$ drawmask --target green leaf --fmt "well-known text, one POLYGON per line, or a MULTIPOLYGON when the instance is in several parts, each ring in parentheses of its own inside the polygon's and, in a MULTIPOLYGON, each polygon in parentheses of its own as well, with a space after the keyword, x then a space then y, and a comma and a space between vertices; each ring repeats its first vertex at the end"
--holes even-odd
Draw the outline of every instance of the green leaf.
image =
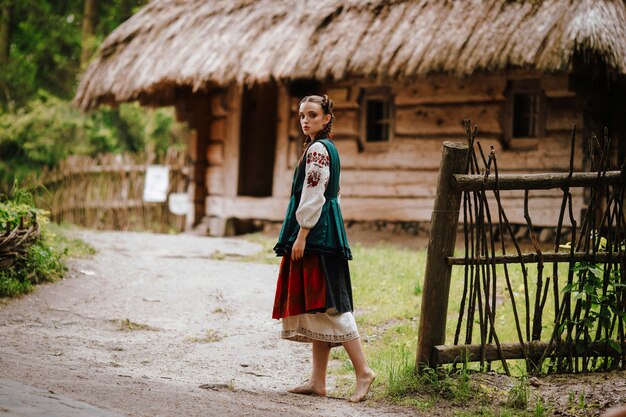
POLYGON ((613 340, 609 340, 608 343, 611 348, 621 354, 622 353, 622 349, 620 344, 613 340))
POLYGON ((577 284, 575 283, 570 283, 572 284, 568 284, 562 289, 562 293, 570 292, 575 288, 577 284))
POLYGON ((591 266, 590 268, 589 266, 589 271, 597 278, 603 278, 604 274, 604 271, 597 266, 591 266))

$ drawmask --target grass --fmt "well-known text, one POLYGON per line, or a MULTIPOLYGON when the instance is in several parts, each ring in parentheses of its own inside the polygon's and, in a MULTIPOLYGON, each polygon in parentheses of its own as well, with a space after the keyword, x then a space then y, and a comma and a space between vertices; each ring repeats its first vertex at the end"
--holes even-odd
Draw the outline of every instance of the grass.
POLYGON ((221 341, 223 338, 218 332, 212 329, 207 329, 202 337, 187 337, 186 340, 192 343, 212 343, 221 341))
MULTIPOLYGON (((354 259, 350 264, 353 293, 356 310, 355 316, 369 363, 378 375, 373 391, 374 401, 391 401, 414 407, 419 410, 427 410, 441 402, 460 409, 458 415, 505 416, 541 416, 547 413, 543 404, 530 398, 530 390, 522 361, 509 361, 509 367, 514 375, 512 387, 505 385, 498 388, 474 378, 480 364, 474 362, 444 367, 440 371, 428 370, 419 374, 415 374, 415 356, 426 256, 426 250, 417 251, 382 243, 367 247, 357 244, 352 245, 354 259)), ((504 278, 504 272, 501 267, 498 272, 496 328, 501 342, 517 342, 518 338, 514 323, 512 307, 504 278)), ((464 271, 462 267, 454 267, 452 275, 446 331, 446 343, 453 343, 464 286, 464 271)), ((353 369, 343 349, 332 349, 330 374, 334 376, 337 389, 333 395, 348 396, 353 386, 353 369)), ((271 250, 274 239, 257 233, 251 240, 264 246, 262 253, 244 260, 278 263, 271 250)), ((524 300, 523 274, 520 266, 510 266, 508 270, 516 300, 524 300)), ((549 296, 543 314, 545 326, 542 330, 542 339, 547 338, 552 330, 551 323, 554 316, 553 298, 549 296)), ((473 332, 472 343, 481 343, 478 318, 472 325, 473 332)), ((517 307, 524 333, 526 307, 518 302, 517 307)), ((528 265, 529 282, 536 282, 536 267, 528 265)), ((529 292, 531 320, 533 315, 534 292, 531 288, 529 292)), ((500 363, 494 362, 490 368, 498 373, 503 371, 500 363)), ((465 341, 465 331, 461 331, 460 341, 465 341)), ((544 278, 553 272, 546 267, 544 278)))
POLYGON ((136 331, 140 330, 153 331, 159 331, 159 329, 155 327, 146 324, 134 322, 127 318, 120 320, 113 320, 113 322, 118 323, 118 331, 136 331))

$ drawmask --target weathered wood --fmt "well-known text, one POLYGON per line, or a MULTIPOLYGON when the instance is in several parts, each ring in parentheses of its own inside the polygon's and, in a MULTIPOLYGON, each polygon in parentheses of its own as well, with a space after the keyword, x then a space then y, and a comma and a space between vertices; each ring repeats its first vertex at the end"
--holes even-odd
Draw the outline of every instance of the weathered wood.
POLYGON ((274 160, 273 188, 272 195, 279 197, 288 197, 290 194, 291 172, 288 168, 289 164, 289 122, 290 118, 289 101, 290 99, 285 85, 279 85, 278 90, 277 117, 277 129, 276 146, 274 160))
POLYGON ((207 154, 206 158, 209 165, 222 165, 224 160, 223 149, 224 147, 222 142, 210 142, 207 146, 207 154))
POLYGON ((226 98, 228 114, 225 120, 224 159, 224 177, 223 189, 224 195, 233 196, 237 195, 239 176, 240 146, 241 112, 243 87, 237 84, 233 84, 228 87, 226 98))
MULTIPOLYGON (((432 198, 423 198, 419 199, 411 198, 390 198, 386 199, 378 198, 363 198, 343 196, 342 190, 341 207, 344 220, 365 221, 377 221, 377 220, 406 222, 413 221, 429 221, 433 206, 432 198)), ((282 220, 288 203, 288 197, 230 197, 223 195, 212 195, 207 198, 207 215, 243 218, 252 218, 264 220, 278 221, 282 220)), ((214 184, 219 182, 217 173, 210 181, 214 184)))
POLYGON ((208 166, 206 173, 206 181, 207 187, 210 191, 210 195, 224 195, 224 170, 223 166, 208 166))
MULTIPOLYGON (((481 345, 458 345, 454 346, 438 345, 433 348, 432 357, 434 365, 440 365, 450 363, 461 363, 466 360, 470 362, 479 361, 481 354, 481 345)), ((588 345, 585 354, 588 357, 608 356, 619 357, 619 352, 607 346, 606 342, 595 342, 588 345)), ((503 357, 508 360, 525 358, 522 346, 518 343, 506 343, 501 345, 503 357)), ((540 358, 548 346, 548 342, 536 341, 525 343, 528 353, 528 357, 535 360, 540 358)), ((485 344, 484 359, 490 361, 495 361, 500 359, 497 349, 495 344, 485 344)), ((552 346, 552 355, 564 356, 571 350, 576 353, 576 349, 569 344, 563 343, 559 345, 558 351, 552 346)), ((583 356, 582 353, 573 356, 583 356)))
POLYGON ((429 237, 428 254, 425 271, 416 360, 418 368, 425 365, 429 367, 432 363, 431 353, 434 346, 445 343, 445 334, 451 273, 451 266, 447 264, 446 258, 453 255, 454 251, 461 198, 461 193, 453 189, 453 175, 464 172, 466 163, 468 149, 466 144, 444 142, 439 175, 437 183, 437 193, 431 220, 431 232, 429 237))
POLYGON ((462 78, 445 75, 435 75, 422 79, 418 79, 408 84, 402 83, 393 84, 396 105, 401 106, 429 103, 445 102, 454 103, 470 103, 480 96, 480 101, 498 101, 503 99, 503 92, 506 86, 506 77, 502 75, 475 75, 466 78, 462 78))
POLYGON ((579 128, 583 127, 583 115, 582 108, 577 102, 575 97, 564 96, 558 98, 554 97, 548 100, 547 101, 547 107, 546 130, 549 131, 571 131, 574 122, 579 128))
POLYGON ((359 134, 358 116, 358 112, 355 110, 338 110, 333 111, 335 118, 333 125, 333 133, 341 135, 342 134, 350 135, 359 134))
POLYGON ((213 118, 211 122, 210 132, 209 137, 211 141, 222 141, 225 139, 226 131, 226 118, 222 117, 217 118, 213 118))
MULTIPOLYGON (((574 262, 582 262, 582 261, 602 263, 611 260, 617 262, 622 258, 626 259, 626 252, 619 255, 615 253, 611 254, 604 252, 598 252, 594 254, 582 252, 575 252, 574 254, 566 253, 548 253, 542 252, 542 260, 544 263, 574 262)), ((517 254, 501 255, 490 258, 478 258, 466 259, 463 257, 448 257, 447 261, 449 265, 467 265, 498 264, 505 264, 518 263, 522 261, 525 263, 538 263, 540 258, 536 253, 524 253, 521 257, 517 254)))
MULTIPOLYGON (((601 184, 618 185, 624 182, 619 171, 608 171, 603 179, 599 179, 597 173, 575 173, 569 181, 567 173, 525 174, 501 174, 498 178, 498 188, 502 190, 523 190, 546 189, 560 188, 567 185, 574 187, 593 187, 601 184)), ((461 191, 476 191, 481 189, 492 190, 496 188, 496 182, 493 176, 484 181, 484 176, 480 175, 454 175, 455 180, 454 189, 461 191)))
POLYGON ((438 134, 442 132, 449 132, 451 127, 457 126, 457 132, 462 132, 462 124, 464 119, 469 118, 480 121, 479 128, 481 132, 498 133, 502 132, 501 119, 502 106, 498 103, 476 104, 465 103, 453 106, 445 105, 418 105, 410 107, 405 107, 397 108, 395 112, 395 131, 399 134, 438 134))

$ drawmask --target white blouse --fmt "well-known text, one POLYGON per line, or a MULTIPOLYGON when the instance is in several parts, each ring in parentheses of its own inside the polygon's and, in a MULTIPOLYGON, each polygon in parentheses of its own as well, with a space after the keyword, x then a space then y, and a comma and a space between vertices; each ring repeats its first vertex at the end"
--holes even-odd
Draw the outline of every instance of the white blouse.
POLYGON ((302 193, 299 206, 296 212, 296 218, 301 228, 313 228, 319 219, 325 199, 324 193, 326 189, 330 175, 330 161, 328 152, 325 146, 321 143, 317 142, 312 144, 308 149, 306 154, 305 177, 302 193))

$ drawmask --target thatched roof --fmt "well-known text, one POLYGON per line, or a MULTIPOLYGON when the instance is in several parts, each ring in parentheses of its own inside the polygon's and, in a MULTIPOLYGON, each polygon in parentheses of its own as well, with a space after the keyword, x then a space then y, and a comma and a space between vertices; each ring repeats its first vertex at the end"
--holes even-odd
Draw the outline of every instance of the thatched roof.
POLYGON ((578 54, 600 58, 611 71, 626 74, 626 6, 623 0, 291 0, 154 0, 112 33, 101 46, 98 56, 83 75, 76 96, 76 103, 85 110, 104 102, 112 103, 137 99, 173 97, 175 87, 186 86, 196 90, 215 84, 297 78, 338 79, 350 76, 373 76, 403 79, 435 72, 448 72, 460 75, 519 67, 554 72, 571 70, 573 55, 578 54))

